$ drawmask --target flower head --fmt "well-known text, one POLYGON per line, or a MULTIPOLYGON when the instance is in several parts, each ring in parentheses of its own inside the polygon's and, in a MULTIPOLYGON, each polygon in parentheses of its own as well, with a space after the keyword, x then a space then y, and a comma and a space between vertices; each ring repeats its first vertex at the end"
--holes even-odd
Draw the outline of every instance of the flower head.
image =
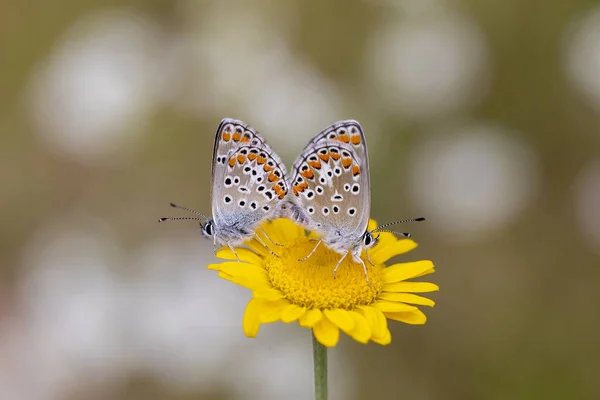
MULTIPOLYGON (((287 219, 278 219, 261 226, 271 240, 281 246, 272 246, 275 256, 255 239, 248 242, 248 248, 235 248, 241 262, 236 262, 236 255, 229 249, 221 249, 216 256, 229 261, 208 265, 209 269, 220 271, 218 276, 252 290, 253 297, 247 306, 243 320, 243 330, 248 337, 257 337, 260 325, 281 321, 285 323, 298 322, 300 326, 312 329, 319 342, 328 347, 334 347, 339 339, 340 330, 363 344, 371 340, 384 346, 392 342, 387 323, 389 319, 411 324, 424 324, 427 316, 415 306, 434 306, 433 300, 414 294, 439 290, 437 285, 426 282, 409 282, 405 280, 422 276, 435 272, 432 261, 421 261, 395 264, 387 268, 384 263, 394 256, 410 251, 418 245, 414 241, 407 239, 398 240, 392 233, 382 233, 377 244, 368 252, 373 265, 367 263, 371 285, 367 284, 362 265, 355 264, 349 256, 342 262, 335 278, 331 274, 341 255, 322 245, 308 260, 301 261, 315 246, 317 237, 287 219)), ((376 223, 371 219, 369 229, 375 229, 376 223)), ((367 260, 363 251, 363 260, 367 260)), ((263 242, 269 243, 266 237, 263 242)))

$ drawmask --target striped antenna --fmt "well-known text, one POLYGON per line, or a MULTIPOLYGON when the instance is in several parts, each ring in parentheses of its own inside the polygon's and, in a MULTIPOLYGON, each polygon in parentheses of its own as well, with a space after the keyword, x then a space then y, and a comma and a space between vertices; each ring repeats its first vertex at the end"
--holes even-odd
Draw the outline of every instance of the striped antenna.
MULTIPOLYGON (((388 232, 395 233, 397 232, 393 232, 384 230, 384 228, 394 225, 404 223, 425 221, 425 217, 417 217, 419 218, 415 218, 397 221, 385 224, 373 230, 372 233, 377 232, 388 232)), ((402 234, 400 233, 399 233, 397 234, 402 234)))
MULTIPOLYGON (((177 205, 173 203, 169 203, 171 207, 181 209, 192 213, 197 215, 201 217, 205 220, 209 219, 203 214, 195 210, 185 207, 177 205)), ((163 217, 158 219, 159 222, 163 222, 169 220, 193 220, 202 221, 202 219, 194 217, 183 217, 175 218, 163 217)))

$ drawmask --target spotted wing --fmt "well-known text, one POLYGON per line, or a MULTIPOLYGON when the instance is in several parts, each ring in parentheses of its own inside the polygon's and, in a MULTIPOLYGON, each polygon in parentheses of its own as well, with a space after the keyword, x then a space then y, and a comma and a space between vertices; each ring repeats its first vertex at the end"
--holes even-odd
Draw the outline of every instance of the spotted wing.
POLYGON ((357 154, 359 160, 365 160, 368 165, 368 160, 367 147, 364 132, 359 122, 354 120, 341 120, 330 125, 314 137, 305 148, 302 155, 305 155, 321 143, 329 141, 334 141, 344 143, 352 147, 357 154))
MULTIPOLYGON (((292 195, 292 216, 308 228, 321 234, 327 242, 338 241, 347 241, 351 243, 359 240, 366 230, 370 213, 370 184, 367 158, 361 159, 358 153, 352 145, 336 140, 322 140, 317 142, 311 142, 294 164, 290 184, 292 195)), ((360 139, 364 144, 364 135, 360 139)))
POLYGON ((227 169, 227 162, 231 154, 242 146, 253 146, 270 150, 262 137, 258 134, 256 130, 239 120, 228 118, 224 118, 220 123, 217 129, 213 149, 211 186, 212 200, 212 210, 213 216, 217 214, 215 197, 221 197, 223 180, 227 169))
POLYGON ((280 158, 269 148, 249 145, 240 147, 229 155, 225 165, 222 180, 219 184, 220 190, 218 194, 214 193, 213 203, 215 207, 214 216, 218 224, 246 228, 251 230, 260 222, 275 215, 282 200, 288 192, 288 186, 285 178, 286 174, 285 167, 280 158))

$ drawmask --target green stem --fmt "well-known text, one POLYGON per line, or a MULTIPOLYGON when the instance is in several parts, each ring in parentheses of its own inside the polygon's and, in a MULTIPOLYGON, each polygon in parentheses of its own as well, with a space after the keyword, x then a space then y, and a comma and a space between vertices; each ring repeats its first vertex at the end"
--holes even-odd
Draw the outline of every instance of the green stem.
POLYGON ((313 358, 314 370, 315 392, 315 400, 327 400, 328 389, 327 368, 327 348, 320 343, 313 334, 313 358))

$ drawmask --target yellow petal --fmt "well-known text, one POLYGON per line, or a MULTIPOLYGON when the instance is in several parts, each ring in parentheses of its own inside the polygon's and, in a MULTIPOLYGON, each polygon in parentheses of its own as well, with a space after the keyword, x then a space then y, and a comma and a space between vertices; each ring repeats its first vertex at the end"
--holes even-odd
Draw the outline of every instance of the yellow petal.
POLYGON ((435 272, 435 270, 433 267, 413 277, 416 278, 431 274, 435 272))
POLYGON ((404 239, 398 240, 396 239, 383 241, 383 233, 377 245, 372 249, 370 251, 370 255, 373 263, 377 264, 384 263, 393 257, 410 251, 417 247, 417 243, 410 239, 404 239))
POLYGON ((433 263, 428 260, 423 260, 421 261, 402 263, 396 264, 387 268, 382 272, 381 277, 384 283, 389 283, 398 282, 415 277, 416 276, 429 269, 433 268, 433 263))
POLYGON ((261 309, 260 316, 260 323, 272 323, 281 320, 282 313, 287 307, 291 303, 286 299, 282 299, 275 301, 266 301, 261 309))
POLYGON ((367 230, 371 231, 377 228, 378 226, 377 221, 373 219, 369 219, 367 230))
POLYGON ((323 312, 326 317, 335 325, 339 328, 346 333, 350 332, 354 328, 355 320, 350 316, 346 310, 340 309, 327 309, 323 311, 323 312))
POLYGON ((349 315, 354 319, 354 326, 353 330, 349 333, 352 338, 357 341, 364 344, 368 343, 369 339, 370 339, 372 334, 368 324, 365 317, 359 313, 355 311, 348 311, 349 315))
POLYGON ((417 309, 416 307, 402 303, 385 301, 381 300, 375 302, 371 304, 371 306, 383 312, 402 312, 413 311, 417 309))
POLYGON ((376 343, 377 343, 381 345, 388 345, 391 343, 392 337, 391 338, 391 333, 387 327, 383 335, 379 337, 372 337, 372 340, 376 343))
POLYGON ((299 324, 303 327, 310 328, 314 327, 323 317, 323 316, 322 312, 318 309, 311 309, 306 312, 299 320, 299 324))
POLYGON ((219 275, 222 278, 250 289, 255 290, 264 287, 268 285, 267 273, 263 269, 252 264, 233 262, 224 262, 224 263, 209 265, 209 268, 215 265, 220 266, 219 275))
POLYGON ((326 318, 322 318, 313 328, 313 333, 317 340, 326 347, 334 347, 338 343, 340 334, 339 332, 339 328, 332 323, 326 318))
POLYGON ((233 282, 234 278, 234 277, 222 271, 219 271, 218 274, 219 277, 223 279, 228 280, 233 282))
POLYGON ((255 238, 253 238, 243 243, 247 246, 261 257, 265 257, 270 254, 270 251, 264 246, 255 238))
POLYGON ((306 309, 305 307, 301 307, 294 304, 291 304, 285 308, 282 314, 281 318, 282 322, 287 323, 289 323, 297 320, 301 317, 306 313, 306 309))
POLYGON ((432 283, 426 282, 397 282, 395 283, 390 283, 384 284, 383 290, 387 292, 392 292, 415 293, 424 293, 428 292, 439 291, 439 286, 432 283))
POLYGON ((245 311, 243 318, 243 328, 244 334, 248 337, 255 338, 259 332, 260 324, 260 313, 262 306, 265 303, 261 300, 257 299, 252 299, 248 304, 245 311))
POLYGON ((379 299, 396 302, 400 302, 420 305, 432 307, 436 304, 433 300, 420 296, 414 294, 404 293, 396 293, 382 292, 378 297, 379 299))
POLYGON ((253 291, 253 297, 262 299, 270 301, 275 301, 283 298, 284 296, 280 291, 272 288, 271 288, 266 287, 261 289, 253 291))
POLYGON ((221 264, 220 270, 232 276, 238 276, 238 275, 250 277, 261 278, 266 281, 268 277, 266 271, 261 267, 254 264, 243 263, 239 262, 225 262, 221 264))
MULTIPOLYGON (((263 261, 261 257, 249 249, 243 248, 236 248, 236 252, 239 258, 242 262, 246 262, 260 265, 263 261)), ((227 247, 225 247, 217 251, 215 257, 227 260, 237 261, 236 257, 232 250, 227 247)))
POLYGON ((372 337, 383 337, 387 328, 387 321, 384 315, 381 311, 374 308, 370 306, 359 306, 357 309, 358 312, 364 316, 368 326, 372 334, 372 337))
POLYGON ((268 282, 262 280, 253 280, 253 279, 241 276, 232 276, 222 271, 219 271, 218 276, 223 279, 227 280, 251 290, 258 290, 264 288, 268 288, 268 282))
POLYGON ((387 318, 393 320, 409 324, 418 325, 425 324, 427 320, 426 316, 423 312, 419 310, 414 310, 416 311, 408 312, 388 313, 384 313, 387 318))

